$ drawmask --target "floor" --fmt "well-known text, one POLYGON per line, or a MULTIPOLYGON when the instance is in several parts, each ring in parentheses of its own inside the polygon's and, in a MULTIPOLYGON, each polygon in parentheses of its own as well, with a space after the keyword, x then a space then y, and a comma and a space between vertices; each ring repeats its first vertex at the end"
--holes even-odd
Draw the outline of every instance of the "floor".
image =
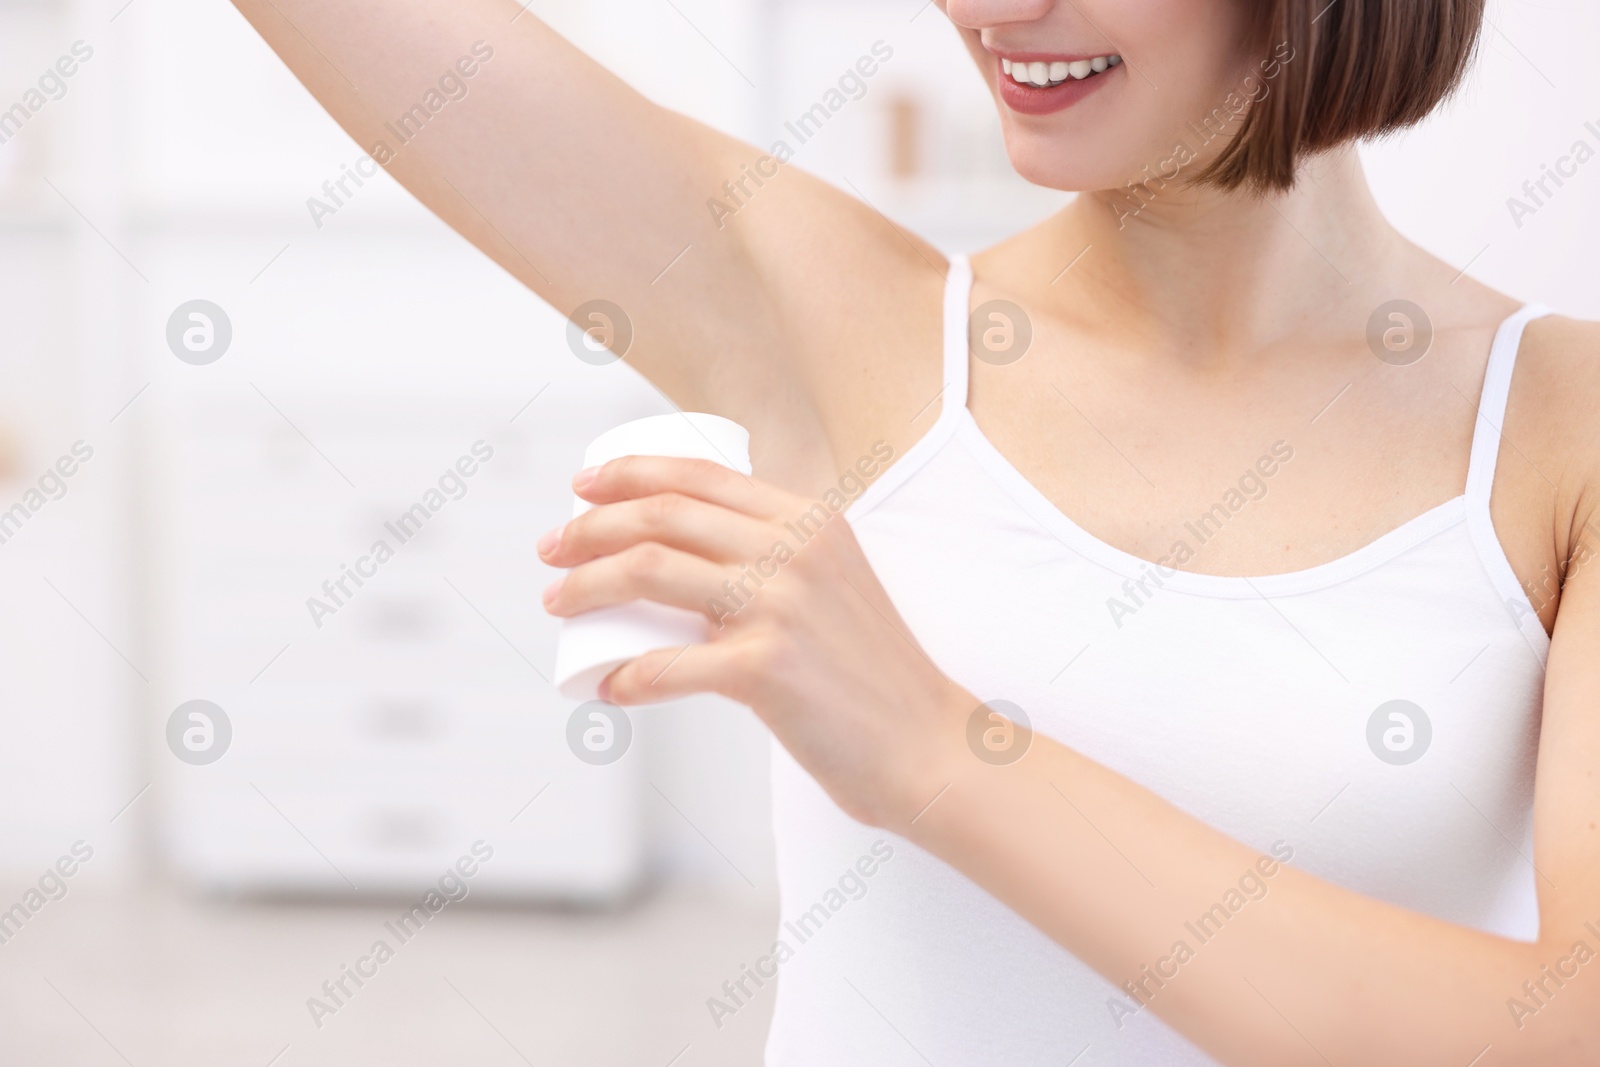
POLYGON ((466 904, 447 907, 404 943, 387 926, 403 907, 201 900, 153 887, 116 896, 76 891, 47 905, 0 949, 0 1063, 22 1067, 412 1067, 550 1065, 668 1067, 757 1064, 771 1010, 771 990, 717 1028, 706 1007, 706 999, 770 944, 776 909, 675 890, 612 912, 518 910, 466 904), (338 1006, 321 988, 371 951, 380 939, 393 950, 391 958, 362 965, 372 975, 359 988, 348 978, 338 1006), (315 1015, 306 1002, 314 996, 328 1007, 315 1015))

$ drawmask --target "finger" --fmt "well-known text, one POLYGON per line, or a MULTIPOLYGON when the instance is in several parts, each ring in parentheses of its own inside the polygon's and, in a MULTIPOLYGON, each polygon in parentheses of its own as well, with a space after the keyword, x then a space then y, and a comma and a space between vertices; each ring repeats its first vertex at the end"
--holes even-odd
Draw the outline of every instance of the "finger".
POLYGON ((578 566, 547 589, 543 597, 545 609, 555 616, 566 617, 601 608, 643 599, 710 615, 711 603, 732 572, 699 556, 652 542, 645 542, 578 566))
POLYGON ((570 568, 602 556, 615 554, 644 541, 657 542, 716 562, 729 563, 754 558, 771 547, 771 538, 764 524, 748 516, 680 493, 669 492, 597 506, 555 531, 557 539, 553 544, 541 540, 539 555, 550 566, 570 568))
POLYGON ((574 488, 580 497, 594 504, 609 503, 667 492, 677 492, 754 517, 768 519, 775 517, 779 508, 779 491, 773 487, 709 460, 646 456, 626 456, 606 463, 593 472, 592 479, 583 485, 575 477, 574 488))
POLYGON ((747 653, 738 641, 714 641, 709 643, 654 650, 632 660, 615 670, 601 682, 601 698, 621 706, 657 703, 699 693, 717 693, 749 704, 749 689, 742 665, 747 653))

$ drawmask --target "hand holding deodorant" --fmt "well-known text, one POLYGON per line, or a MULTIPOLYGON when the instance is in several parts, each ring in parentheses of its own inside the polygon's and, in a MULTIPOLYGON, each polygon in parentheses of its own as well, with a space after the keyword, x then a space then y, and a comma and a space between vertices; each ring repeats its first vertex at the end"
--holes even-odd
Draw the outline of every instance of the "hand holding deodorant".
MULTIPOLYGON (((591 611, 563 620, 556 650, 554 681, 563 697, 581 700, 596 699, 598 684, 613 670, 632 659, 655 649, 701 643, 710 638, 710 622, 700 613, 642 600, 591 611)), ((589 445, 582 460, 585 470, 623 456, 636 455, 705 459, 749 475, 748 432, 739 424, 718 416, 701 413, 673 413, 628 422, 602 434, 589 445)), ((574 518, 592 507, 580 498, 575 498, 574 518)))

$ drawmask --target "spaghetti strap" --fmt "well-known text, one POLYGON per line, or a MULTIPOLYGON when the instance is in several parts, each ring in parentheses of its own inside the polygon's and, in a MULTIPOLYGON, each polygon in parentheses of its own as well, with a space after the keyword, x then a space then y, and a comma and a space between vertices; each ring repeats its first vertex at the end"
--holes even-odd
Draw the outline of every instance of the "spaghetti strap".
POLYGON ((943 391, 941 395, 941 422, 953 417, 967 404, 969 368, 969 307, 973 276, 969 258, 962 253, 950 257, 945 289, 944 320, 943 391))
POLYGON ((1516 361, 1525 327, 1531 321, 1551 313, 1551 308, 1531 303, 1509 316, 1498 329, 1490 352, 1473 435, 1466 491, 1466 498, 1476 506, 1488 509, 1502 437, 1502 430, 1516 361))

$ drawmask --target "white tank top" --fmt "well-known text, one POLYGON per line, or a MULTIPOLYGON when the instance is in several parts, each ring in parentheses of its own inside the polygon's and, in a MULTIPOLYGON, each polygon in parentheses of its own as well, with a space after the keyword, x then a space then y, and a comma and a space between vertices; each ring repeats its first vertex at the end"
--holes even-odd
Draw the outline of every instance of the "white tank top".
MULTIPOLYGON (((1156 584, 1154 566, 1093 537, 1048 501, 989 442, 966 409, 970 264, 960 256, 951 263, 945 305, 945 390, 938 422, 847 509, 847 518, 888 593, 930 658, 979 699, 1015 702, 1039 731, 1112 768, 1264 855, 1286 842, 1296 868, 1393 904, 1510 938, 1533 941, 1539 929, 1530 832, 1547 636, 1516 579, 1490 521, 1490 495, 1509 387, 1523 326, 1546 309, 1527 306, 1500 326, 1489 358, 1465 492, 1332 563, 1253 579, 1178 572, 1156 584), (1421 708, 1432 736, 1413 712, 1409 752, 1402 719, 1370 724, 1380 706, 1398 699, 1421 708)), ((1215 1063, 1134 1000, 945 864, 894 835, 850 821, 780 746, 773 745, 773 802, 782 915, 773 951, 752 966, 779 984, 765 1062, 776 1067, 1203 1065, 1215 1063)))

